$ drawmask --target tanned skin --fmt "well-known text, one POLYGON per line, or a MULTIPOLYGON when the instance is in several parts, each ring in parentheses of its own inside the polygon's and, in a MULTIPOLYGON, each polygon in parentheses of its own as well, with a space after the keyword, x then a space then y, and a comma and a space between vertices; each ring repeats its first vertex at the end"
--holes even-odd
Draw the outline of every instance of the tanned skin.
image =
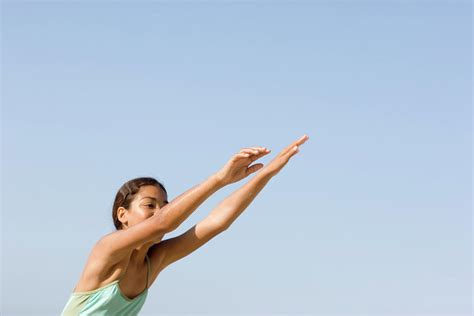
POLYGON ((90 291, 104 286, 120 278, 119 286, 123 294, 132 300, 146 288, 150 287, 161 271, 171 264, 195 251, 217 235, 225 231, 249 205, 267 184, 299 151, 299 147, 310 138, 305 135, 286 147, 265 166, 261 163, 251 164, 271 151, 264 147, 253 147, 243 148, 230 159, 222 168, 199 184, 186 191, 168 203, 168 196, 162 189, 152 185, 142 186, 127 210, 121 206, 117 211, 117 216, 124 228, 105 235, 94 245, 81 276, 73 292, 90 291), (164 235, 175 230, 210 196, 225 186, 243 179, 254 173, 256 174, 245 184, 219 203, 204 219, 179 236, 163 240, 164 235), (150 258, 151 270, 147 285, 146 280, 147 267, 146 255, 150 258))

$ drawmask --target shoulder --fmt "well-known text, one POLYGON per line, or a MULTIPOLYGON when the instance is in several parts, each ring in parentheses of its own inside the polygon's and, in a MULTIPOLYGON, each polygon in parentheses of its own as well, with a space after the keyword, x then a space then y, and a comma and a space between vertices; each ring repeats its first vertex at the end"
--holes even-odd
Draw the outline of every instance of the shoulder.
POLYGON ((89 291, 107 284, 119 278, 124 269, 124 260, 117 261, 104 254, 97 242, 92 248, 86 261, 81 276, 74 291, 89 291))

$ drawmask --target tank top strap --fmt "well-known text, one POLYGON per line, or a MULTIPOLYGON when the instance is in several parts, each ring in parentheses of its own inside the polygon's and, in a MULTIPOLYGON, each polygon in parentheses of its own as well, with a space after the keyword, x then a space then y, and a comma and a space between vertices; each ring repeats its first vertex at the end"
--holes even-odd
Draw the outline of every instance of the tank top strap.
POLYGON ((119 283, 124 276, 125 273, 123 273, 119 278, 117 281, 119 283))
POLYGON ((146 254, 147 268, 147 272, 146 285, 145 289, 149 288, 148 287, 148 283, 150 268, 150 264, 148 254, 146 254))

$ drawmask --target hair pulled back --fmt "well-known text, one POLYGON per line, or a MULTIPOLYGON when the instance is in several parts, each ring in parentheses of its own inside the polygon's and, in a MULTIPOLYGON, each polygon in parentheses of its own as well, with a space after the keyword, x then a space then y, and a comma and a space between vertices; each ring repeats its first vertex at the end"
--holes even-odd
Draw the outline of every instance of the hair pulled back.
POLYGON ((129 208, 130 204, 133 200, 140 189, 140 187, 148 185, 153 185, 157 187, 162 189, 167 195, 167 192, 163 184, 162 184, 154 178, 150 177, 138 177, 140 178, 135 178, 128 181, 121 186, 116 195, 114 200, 112 212, 112 216, 115 228, 119 230, 123 229, 122 224, 118 219, 117 215, 117 211, 119 207, 129 208))

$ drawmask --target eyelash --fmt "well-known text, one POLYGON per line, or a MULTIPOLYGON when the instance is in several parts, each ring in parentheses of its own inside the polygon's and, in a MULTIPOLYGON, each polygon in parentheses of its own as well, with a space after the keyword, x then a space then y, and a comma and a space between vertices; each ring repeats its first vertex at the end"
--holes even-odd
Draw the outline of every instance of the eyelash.
POLYGON ((153 208, 153 204, 148 204, 146 205, 144 206, 152 206, 153 208))

